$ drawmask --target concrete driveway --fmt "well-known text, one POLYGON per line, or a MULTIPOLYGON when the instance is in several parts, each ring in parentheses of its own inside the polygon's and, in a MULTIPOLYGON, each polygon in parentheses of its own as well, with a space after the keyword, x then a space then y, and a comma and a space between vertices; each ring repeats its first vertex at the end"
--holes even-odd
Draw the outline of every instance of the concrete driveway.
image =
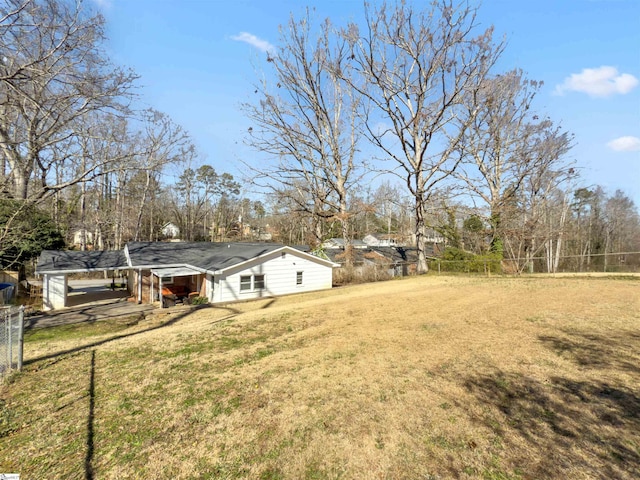
POLYGON ((111 279, 99 279, 97 280, 72 280, 68 282, 71 289, 67 297, 67 308, 25 317, 25 328, 41 328, 62 325, 81 323, 92 323, 96 321, 126 316, 143 315, 147 312, 154 310, 155 306, 126 301, 129 295, 126 290, 118 290, 112 291, 110 287, 111 279))

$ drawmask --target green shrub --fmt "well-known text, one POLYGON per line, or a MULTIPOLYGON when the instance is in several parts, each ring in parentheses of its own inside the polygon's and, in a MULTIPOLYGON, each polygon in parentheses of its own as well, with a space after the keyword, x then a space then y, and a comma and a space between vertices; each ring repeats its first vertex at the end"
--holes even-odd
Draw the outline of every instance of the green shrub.
POLYGON ((451 272, 480 273, 502 273, 501 263, 502 257, 501 253, 495 252, 490 252, 480 255, 475 254, 455 247, 447 247, 445 250, 441 259, 431 263, 430 268, 437 269, 439 262, 440 267, 440 271, 451 272))
POLYGON ((192 299, 191 302, 192 305, 199 305, 208 304, 208 299, 207 297, 197 296, 192 299))

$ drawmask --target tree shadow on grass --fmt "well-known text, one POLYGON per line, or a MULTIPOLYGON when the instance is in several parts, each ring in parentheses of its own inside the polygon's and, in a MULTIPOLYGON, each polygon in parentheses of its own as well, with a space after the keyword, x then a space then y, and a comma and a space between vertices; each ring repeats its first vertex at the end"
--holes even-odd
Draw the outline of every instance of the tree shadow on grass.
POLYGON ((526 478, 554 478, 564 476, 570 478, 576 475, 576 468, 581 472, 577 476, 592 478, 640 478, 640 397, 630 389, 613 386, 603 382, 580 382, 561 377, 553 377, 546 383, 514 373, 495 372, 496 374, 470 377, 464 385, 487 408, 479 421, 492 430, 507 443, 513 434, 520 438, 508 450, 515 464, 525 471, 526 478))
POLYGON ((640 478, 640 372, 634 352, 640 351, 640 336, 632 333, 613 333, 605 336, 573 331, 558 337, 548 336, 539 337, 543 344, 563 357, 571 360, 585 370, 589 369, 601 374, 597 380, 591 380, 595 375, 578 379, 557 375, 543 381, 522 374, 497 370, 491 374, 471 375, 466 378, 465 387, 483 406, 483 412, 477 420, 501 438, 509 446, 503 453, 514 466, 524 471, 524 478, 640 478), (622 383, 617 373, 631 375, 633 382, 622 383))
POLYGON ((634 332, 607 332, 607 335, 575 330, 565 330, 559 335, 542 335, 538 337, 544 345, 559 355, 572 361, 582 367, 597 369, 610 369, 640 376, 640 333, 634 332))
MULTIPOLYGON (((111 337, 69 349, 63 350, 23 361, 24 366, 39 362, 44 360, 59 359, 67 355, 74 354, 103 345, 126 338, 134 337, 145 333, 167 327, 175 324, 191 314, 193 310, 189 309, 161 323, 139 331, 115 335, 111 337)), ((221 308, 231 313, 220 320, 228 320, 238 315, 240 311, 230 307, 214 307, 206 305, 201 308, 221 308)))
POLYGON ((87 423, 87 429, 86 450, 84 466, 85 468, 85 480, 93 480, 94 476, 93 466, 94 444, 94 422, 95 400, 95 350, 91 350, 91 358, 89 382, 89 405, 87 423))

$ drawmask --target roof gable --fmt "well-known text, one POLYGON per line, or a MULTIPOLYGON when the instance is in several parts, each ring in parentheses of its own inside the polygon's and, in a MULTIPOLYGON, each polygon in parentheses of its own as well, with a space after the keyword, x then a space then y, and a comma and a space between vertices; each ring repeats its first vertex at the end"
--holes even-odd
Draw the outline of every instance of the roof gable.
POLYGON ((336 267, 340 265, 329 260, 310 253, 305 252, 299 248, 286 246, 281 246, 279 248, 248 260, 228 265, 218 270, 218 272, 245 268, 250 265, 253 261, 262 259, 269 260, 274 258, 280 254, 290 254, 317 263, 330 267, 336 267))

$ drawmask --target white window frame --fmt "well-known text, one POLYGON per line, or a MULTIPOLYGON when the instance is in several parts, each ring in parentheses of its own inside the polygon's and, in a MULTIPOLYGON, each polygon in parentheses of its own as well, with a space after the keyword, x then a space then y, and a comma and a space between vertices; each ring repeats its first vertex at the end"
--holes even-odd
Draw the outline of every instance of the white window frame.
POLYGON ((250 293, 259 291, 266 290, 266 274, 251 274, 249 275, 240 275, 240 293, 250 293), (256 280, 256 277, 262 277, 262 287, 259 288, 255 286, 259 281, 256 280), (243 283, 243 279, 246 279, 249 278, 249 282, 245 282, 243 283), (243 286, 249 286, 249 288, 244 288, 243 290, 243 286))
POLYGON ((252 276, 253 284, 253 289, 254 291, 265 290, 266 288, 266 275, 264 274, 255 274, 252 276), (261 281, 262 285, 263 286, 259 288, 255 286, 257 282, 256 277, 262 277, 261 281))
POLYGON ((241 275, 240 278, 240 293, 244 293, 253 291, 253 275, 241 275), (248 282, 245 280, 242 279, 248 279, 248 282))
POLYGON ((297 271, 296 274, 296 286, 302 286, 303 284, 303 271, 297 271))
POLYGON ((174 277, 172 276, 162 276, 160 279, 161 283, 164 285, 169 285, 174 283, 174 277))

